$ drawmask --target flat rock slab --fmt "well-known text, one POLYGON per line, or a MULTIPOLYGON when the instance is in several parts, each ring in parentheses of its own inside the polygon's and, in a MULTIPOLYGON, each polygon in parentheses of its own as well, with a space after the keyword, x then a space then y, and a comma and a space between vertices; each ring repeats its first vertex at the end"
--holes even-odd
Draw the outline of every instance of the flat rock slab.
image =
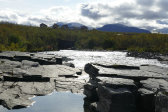
POLYGON ((85 80, 81 80, 69 79, 65 79, 59 78, 61 79, 56 79, 55 81, 55 85, 56 91, 71 91, 73 93, 82 93, 84 88, 83 86, 86 84, 85 80))
POLYGON ((8 86, 1 86, 1 88, 5 89, 2 91, 1 89, 0 96, 1 104, 5 107, 9 109, 22 108, 29 106, 34 102, 28 99, 33 96, 31 95, 21 94, 20 88, 18 86, 14 86, 10 85, 8 86))
POLYGON ((98 81, 99 79, 98 85, 109 87, 114 89, 121 88, 136 88, 136 85, 135 85, 133 80, 129 79, 117 78, 101 77, 97 77, 98 81))
POLYGON ((138 66, 124 65, 118 65, 112 64, 109 62, 99 62, 97 63, 92 63, 95 65, 101 66, 106 68, 110 68, 123 69, 129 69, 127 70, 132 69, 138 70, 141 68, 138 66))
POLYGON ((149 95, 153 94, 154 96, 154 92, 144 88, 140 88, 139 90, 138 88, 138 92, 143 96, 144 95, 149 95))
POLYGON ((41 96, 46 95, 52 93, 55 89, 55 83, 51 81, 52 82, 17 82, 12 86, 19 86, 20 90, 21 93, 23 94, 32 95, 36 95, 41 96))
POLYGON ((38 67, 39 65, 39 63, 37 62, 30 61, 26 60, 22 60, 22 62, 21 63, 23 68, 27 67, 25 68, 30 67, 38 67))
POLYGON ((60 65, 43 65, 45 66, 35 67, 31 68, 26 70, 26 72, 25 76, 28 76, 39 75, 43 77, 47 77, 52 78, 61 77, 72 76, 72 77, 79 73, 83 72, 82 71, 78 69, 69 67, 68 66, 60 65))
POLYGON ((122 69, 123 65, 114 66, 113 68, 112 64, 110 68, 108 64, 108 67, 104 66, 106 65, 94 64, 87 64, 85 67, 85 72, 87 72, 91 77, 92 78, 99 76, 113 77, 122 78, 135 79, 139 80, 143 80, 149 78, 167 79, 168 79, 168 68, 159 67, 155 66, 149 66, 151 65, 145 66, 140 66, 139 69, 134 69, 139 67, 129 66, 124 66, 124 69, 122 69))
POLYGON ((14 61, 20 61, 25 60, 37 62, 41 65, 45 65, 56 64, 62 64, 62 57, 58 57, 54 55, 48 55, 41 53, 31 53, 27 52, 11 51, 4 51, 6 52, 1 52, 0 55, 0 59, 6 59, 14 61))
POLYGON ((20 68, 22 66, 21 62, 16 61, 12 61, 4 59, 0 59, 0 69, 2 73, 7 73, 13 70, 13 68, 20 68))
MULTIPOLYGON (((44 79, 45 82, 46 78, 51 79, 49 78, 65 77, 70 78, 68 77, 73 77, 77 78, 79 74, 82 74, 82 71, 76 68, 69 67, 64 65, 46 65, 38 66, 38 63, 34 62, 24 61, 24 66, 23 66, 20 68, 16 67, 16 65, 19 66, 17 65, 19 64, 13 65, 8 65, 10 64, 4 65, 3 63, 2 67, 0 64, 1 72, 1 76, 2 76, 6 77, 4 79, 6 80, 11 79, 11 80, 15 78, 25 79, 35 81, 36 78, 37 80, 44 79), (33 66, 37 66, 38 67, 33 67, 33 66), (27 67, 28 66, 30 67, 27 67)), ((18 79, 17 79, 15 80, 20 80, 18 79)))
POLYGON ((84 85, 89 81, 89 75, 84 72, 82 72, 82 74, 76 78, 70 77, 72 78, 61 77, 57 77, 59 78, 54 79, 55 83, 55 87, 56 91, 60 91, 58 92, 65 91, 71 91, 73 93, 83 93, 84 89, 84 85))
POLYGON ((161 61, 168 61, 168 56, 158 56, 158 60, 161 61))
POLYGON ((29 97, 33 97, 34 95, 43 96, 41 95, 46 95, 52 93, 55 89, 55 85, 54 81, 50 81, 52 82, 0 82, 0 99, 2 102, 1 104, 5 107, 9 109, 22 108, 32 105, 33 101, 29 99, 31 98, 29 97))
POLYGON ((142 83, 143 88, 145 88, 151 91, 155 92, 159 92, 160 91, 161 92, 168 93, 168 82, 166 80, 162 79, 146 79, 148 80, 140 81, 141 85, 142 83))
POLYGON ((142 65, 141 67, 140 65, 140 70, 145 71, 151 72, 163 75, 168 75, 168 68, 161 67, 153 65, 142 65))

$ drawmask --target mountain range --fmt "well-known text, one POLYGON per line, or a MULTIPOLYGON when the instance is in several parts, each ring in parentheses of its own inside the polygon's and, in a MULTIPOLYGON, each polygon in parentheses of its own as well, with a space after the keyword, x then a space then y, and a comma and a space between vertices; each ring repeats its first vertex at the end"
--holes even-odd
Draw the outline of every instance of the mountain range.
POLYGON ((143 29, 142 29, 135 27, 131 27, 120 24, 109 24, 105 25, 102 27, 96 29, 100 31, 111 32, 115 32, 130 33, 150 33, 150 31, 143 29))
POLYGON ((156 32, 164 34, 168 34, 168 28, 165 28, 161 29, 157 29, 156 32))
MULTIPOLYGON (((100 31, 109 32, 115 32, 130 33, 150 33, 150 31, 143 29, 141 29, 136 27, 132 27, 120 24, 109 24, 105 25, 103 27, 97 28, 96 29, 100 31)), ((59 25, 61 28, 61 26, 67 24, 65 25, 69 25, 67 26, 72 29, 75 28, 80 28, 82 26, 86 26, 84 25, 79 23, 71 22, 73 23, 68 23, 58 22, 57 25, 59 25)), ((88 27, 88 29, 92 29, 94 28, 88 27)))

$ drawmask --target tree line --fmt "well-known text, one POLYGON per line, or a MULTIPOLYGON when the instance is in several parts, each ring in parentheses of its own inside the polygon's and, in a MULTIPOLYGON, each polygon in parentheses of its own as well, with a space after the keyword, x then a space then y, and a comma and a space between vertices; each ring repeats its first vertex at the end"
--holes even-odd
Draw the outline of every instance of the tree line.
POLYGON ((55 24, 51 27, 41 26, 40 24, 40 27, 30 26, 21 25, 8 23, 2 23, 1 21, 0 26, 0 51, 4 51, 8 50, 13 51, 28 51, 32 52, 39 51, 52 51, 62 49, 58 47, 61 45, 59 44, 63 44, 65 43, 58 41, 60 40, 64 40, 67 42, 73 42, 71 48, 81 50, 126 50, 142 52, 151 52, 168 53, 168 34, 156 34, 134 33, 120 33, 104 32, 98 31, 94 29, 93 30, 89 30, 85 27, 78 29, 70 29, 65 26, 59 27, 55 24))

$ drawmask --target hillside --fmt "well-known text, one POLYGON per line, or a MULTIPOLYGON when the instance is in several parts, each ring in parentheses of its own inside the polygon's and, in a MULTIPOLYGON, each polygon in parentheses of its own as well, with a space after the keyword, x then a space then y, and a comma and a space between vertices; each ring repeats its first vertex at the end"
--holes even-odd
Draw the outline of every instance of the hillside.
POLYGON ((142 29, 135 27, 131 27, 120 24, 109 24, 105 25, 103 27, 99 28, 96 29, 100 31, 113 32, 118 32, 133 33, 150 33, 150 31, 142 29))
POLYGON ((70 29, 56 28, 58 29, 47 28, 43 28, 31 26, 27 26, 14 24, 6 23, 0 23, 0 51, 9 50, 30 51, 40 51, 66 49, 77 49, 82 50, 86 49, 103 50, 128 50, 144 52, 143 51, 155 52, 168 53, 168 35, 164 34, 160 34, 130 33, 121 33, 103 32, 95 30, 82 30, 76 29, 74 30, 70 29))

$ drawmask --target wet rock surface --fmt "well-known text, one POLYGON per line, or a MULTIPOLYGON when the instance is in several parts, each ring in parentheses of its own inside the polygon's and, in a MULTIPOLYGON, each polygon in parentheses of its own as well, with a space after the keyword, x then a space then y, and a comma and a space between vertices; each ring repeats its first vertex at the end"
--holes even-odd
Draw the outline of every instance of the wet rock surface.
POLYGON ((62 59, 61 57, 57 57, 54 55, 45 55, 41 53, 36 53, 16 52, 4 52, 0 53, 0 104, 5 107, 9 109, 13 109, 24 108, 33 104, 33 102, 30 98, 34 96, 41 96, 49 94, 53 92, 54 91, 70 91, 74 93, 82 93, 84 84, 88 81, 88 76, 84 71, 64 65, 62 65, 62 59))
POLYGON ((93 108, 93 103, 94 105, 94 111, 103 112, 168 112, 168 68, 155 66, 153 65, 132 66, 124 65, 113 65, 109 63, 90 63, 86 65, 85 66, 85 72, 89 74, 90 78, 89 82, 85 85, 84 86, 84 93, 86 96, 84 105, 88 108, 90 108, 90 112, 92 112, 93 108))

